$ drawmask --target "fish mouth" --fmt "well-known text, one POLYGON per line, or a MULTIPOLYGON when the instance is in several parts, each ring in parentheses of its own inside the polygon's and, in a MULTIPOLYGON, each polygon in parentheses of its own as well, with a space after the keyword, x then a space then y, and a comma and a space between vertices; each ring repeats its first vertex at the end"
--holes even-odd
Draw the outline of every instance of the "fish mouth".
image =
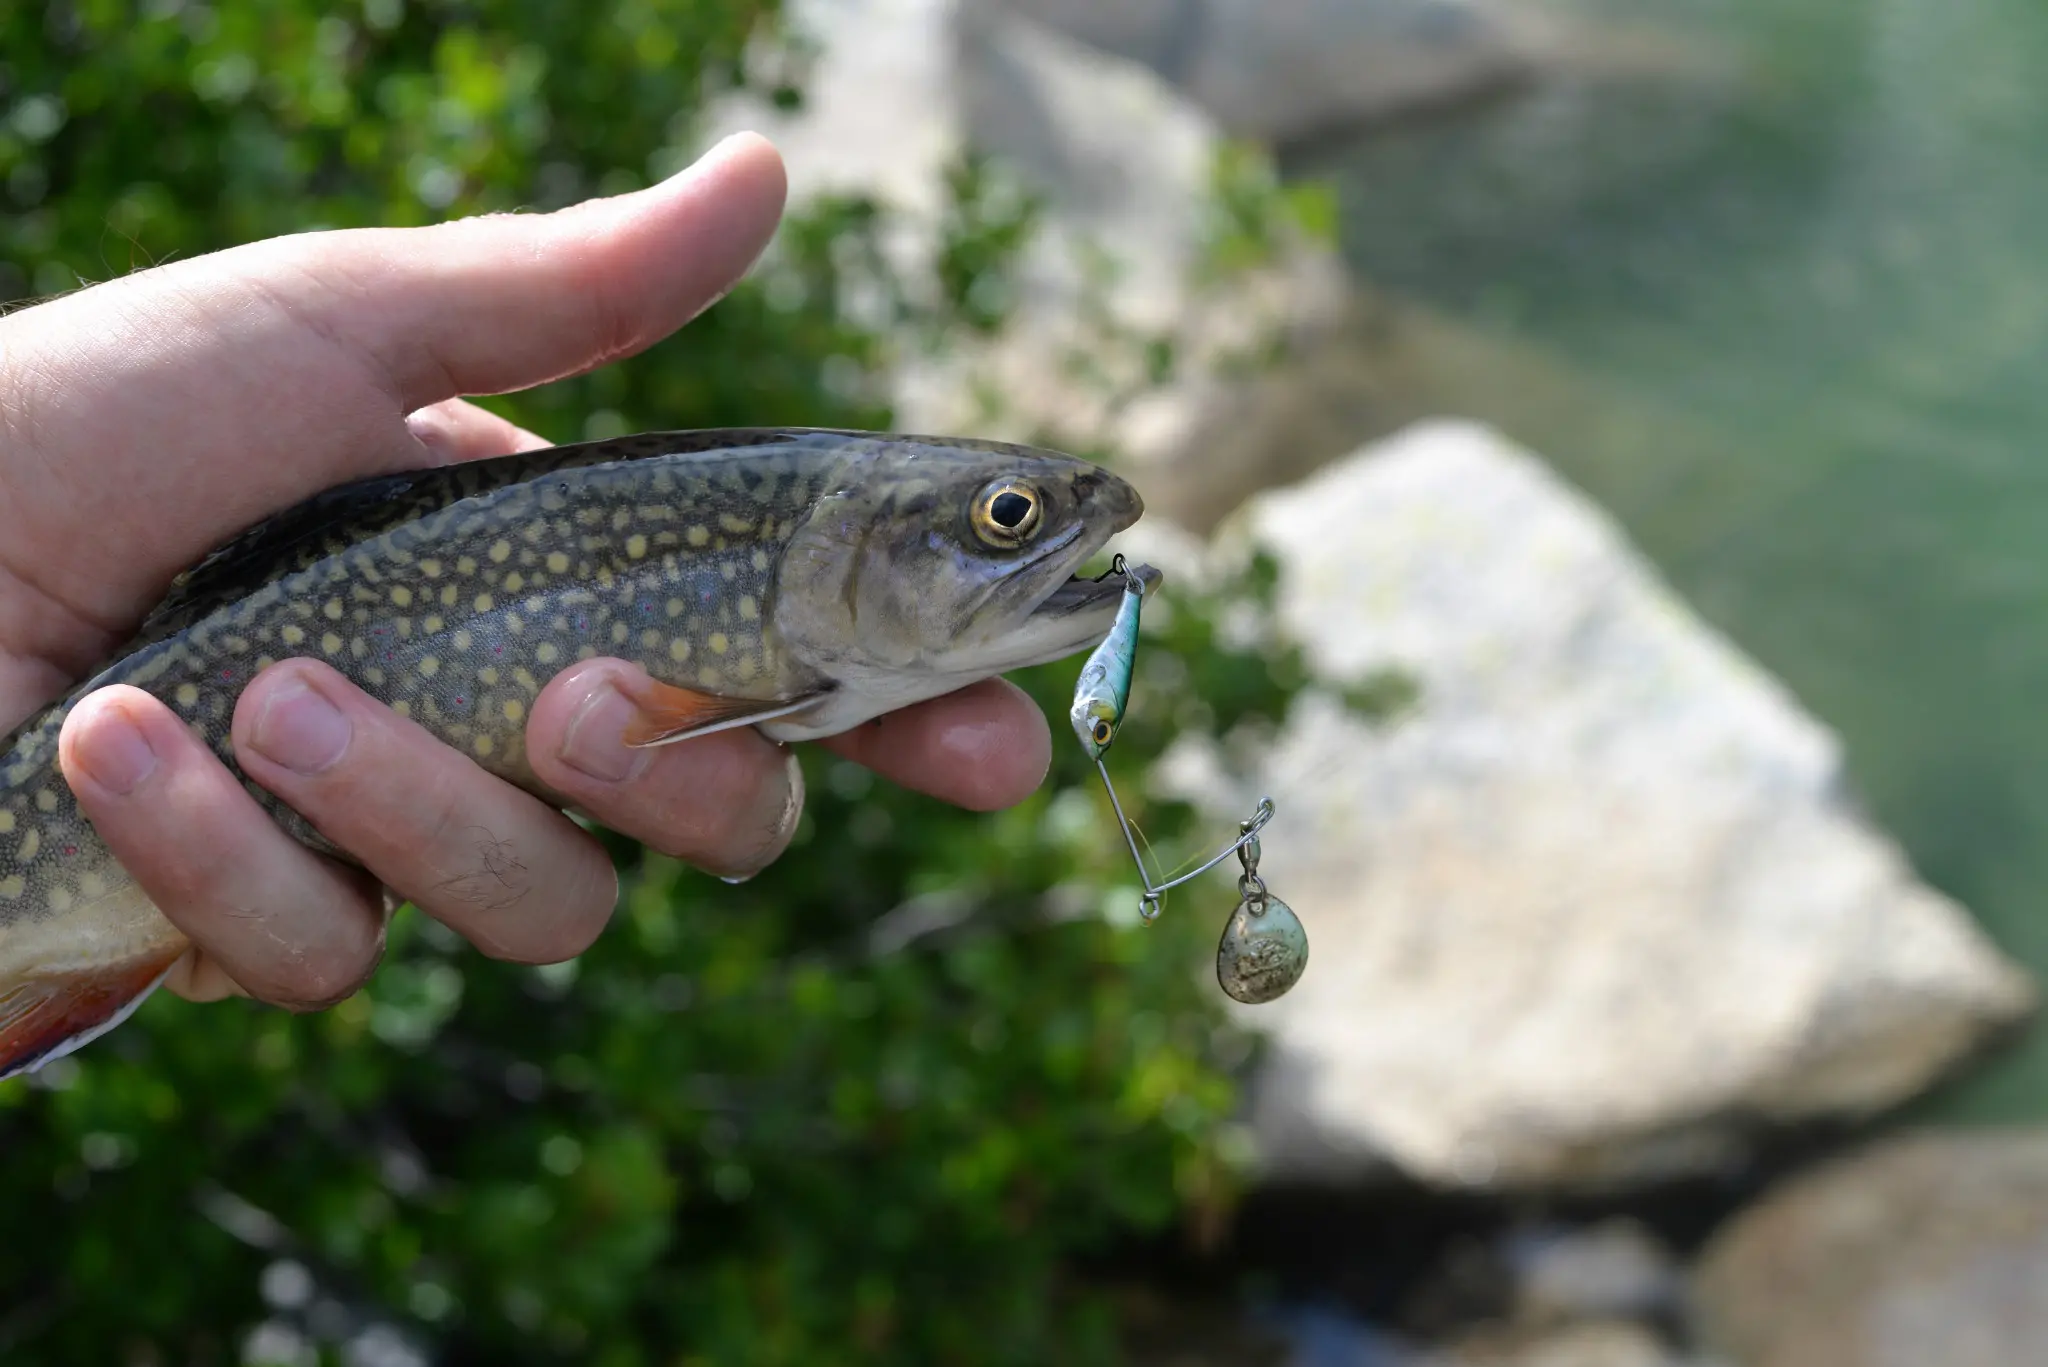
MULTIPOLYGON (((980 665, 998 672, 1048 663, 1096 646, 1109 633, 1124 598, 1126 579, 1111 573, 1098 579, 1073 575, 1055 586, 1003 641, 993 657, 982 660, 980 665)), ((1148 565, 1128 568, 1128 573, 1144 584, 1148 596, 1164 580, 1161 571, 1148 565)))
MULTIPOLYGON (((1058 585, 1032 612, 1032 618, 1052 618, 1089 613, 1106 608, 1112 618, 1125 590, 1125 582, 1122 576, 1112 573, 1099 579, 1074 575, 1058 585)), ((1147 597, 1163 582, 1163 572, 1149 565, 1127 566, 1129 575, 1142 583, 1147 597)))

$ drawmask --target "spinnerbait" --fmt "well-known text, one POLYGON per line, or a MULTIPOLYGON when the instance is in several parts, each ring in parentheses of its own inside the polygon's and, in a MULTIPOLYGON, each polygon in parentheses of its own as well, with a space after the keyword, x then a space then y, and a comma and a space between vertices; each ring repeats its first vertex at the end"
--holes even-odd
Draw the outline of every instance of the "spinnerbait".
POLYGON ((1103 577, 1121 575, 1126 588, 1110 632, 1090 655, 1079 676, 1069 719, 1085 752, 1097 767, 1144 887, 1139 913, 1148 923, 1159 915, 1163 893, 1207 873, 1235 852, 1244 870, 1239 880, 1240 903, 1226 924, 1218 949, 1217 977, 1224 991, 1240 1003, 1259 1004, 1274 1000, 1291 989, 1304 973, 1308 956, 1307 934, 1287 904, 1270 894, 1257 871, 1260 849, 1257 837, 1276 810, 1270 797, 1262 798, 1254 815, 1241 823, 1238 838, 1194 870, 1162 883, 1153 883, 1104 762, 1126 712, 1135 661, 1145 581, 1119 554, 1103 577))

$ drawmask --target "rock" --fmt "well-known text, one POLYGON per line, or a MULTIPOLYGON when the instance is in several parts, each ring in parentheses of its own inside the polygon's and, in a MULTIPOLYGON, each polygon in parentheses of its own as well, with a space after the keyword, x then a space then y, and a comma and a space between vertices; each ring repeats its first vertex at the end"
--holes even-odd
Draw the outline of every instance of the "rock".
POLYGON ((1531 74, 1539 56, 1527 20, 1502 8, 1454 0, 976 0, 985 7, 1024 15, 1090 46, 1146 66, 1181 91, 1231 135, 1282 144, 1345 127, 1476 100, 1510 88, 1531 74))
POLYGON ((1507 1241, 1506 1256, 1516 1279, 1516 1319, 1523 1324, 1544 1325, 1580 1320, 1649 1318, 1671 1312, 1679 1302, 1680 1278, 1669 1252, 1644 1228, 1631 1220, 1615 1219, 1594 1226, 1517 1232, 1507 1241))
POLYGON ((1420 702, 1394 725, 1370 725, 1330 696, 1305 696, 1260 760, 1241 773, 1197 745, 1169 757, 1156 778, 1232 821, 1269 793, 1279 810, 1263 839, 1267 882, 1302 916, 1313 950, 1307 974, 1289 997, 1240 1013, 1270 1036, 1269 1060, 1250 1088, 1249 1123, 1269 1181, 1351 1182, 1383 1159, 1427 1182, 1483 1189, 1597 1188, 1716 1169, 1740 1157, 1760 1126, 1867 1115, 1915 1094, 2034 1007, 2031 981, 1991 946, 1960 907, 1917 881, 1897 848, 1860 818, 1844 795, 1838 743, 1776 683, 1687 611, 1602 514, 1534 459, 1483 428, 1424 425, 1248 505, 1229 544, 1263 543, 1281 563, 1279 621, 1325 680, 1355 680, 1392 666, 1420 684, 1420 702))
POLYGON ((1797 1179, 1738 1216, 1712 1240, 1695 1275, 1696 1306, 1703 1336, 1743 1367, 2026 1367, 2042 1362, 2048 1338, 2048 1131, 2036 1129, 1981 1133, 1919 1134, 1888 1140, 1797 1179))
POLYGON ((822 46, 802 110, 792 116, 747 97, 723 100, 707 116, 707 138, 750 126, 775 139, 789 166, 793 204, 827 193, 869 192, 894 211, 890 259, 913 278, 930 263, 946 201, 944 171, 963 150, 986 152, 1009 177, 1043 197, 1047 212, 1022 267, 1021 305, 1006 334, 989 343, 900 357, 891 392, 899 428, 1045 440, 1072 449, 1117 449, 1156 510, 1198 526, 1228 510, 1247 489, 1304 472, 1385 428, 1383 396, 1359 375, 1361 303, 1332 249, 1294 242, 1270 265, 1214 285, 1195 278, 1221 138, 1215 122, 1143 65, 1101 52, 1008 9, 940 0, 803 0, 791 6, 791 22, 822 46), (1174 374, 1162 385, 1144 378, 1156 339, 1178 358, 1174 374), (1097 255, 1114 264, 1107 278, 1087 264, 1097 255), (1071 362, 1086 357, 1086 379, 1071 362))
POLYGON ((1415 1367, 1687 1367, 1686 1361, 1669 1350, 1656 1335, 1636 1324, 1620 1321, 1598 1321, 1579 1324, 1533 1336, 1510 1332, 1479 1334, 1419 1361, 1415 1367))

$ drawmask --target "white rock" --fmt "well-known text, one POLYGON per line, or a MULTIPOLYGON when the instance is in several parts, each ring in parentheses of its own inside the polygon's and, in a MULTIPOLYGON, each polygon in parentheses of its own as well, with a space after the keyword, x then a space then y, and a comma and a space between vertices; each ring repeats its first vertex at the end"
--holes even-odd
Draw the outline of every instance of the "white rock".
POLYGON ((1503 7, 1460 0, 976 0, 981 4, 1023 14, 1086 43, 1151 68, 1182 91, 1232 135, 1276 143, 1486 95, 1529 75, 1536 60, 1535 36, 1527 23, 1503 7))
POLYGON ((1253 1087, 1251 1126, 1272 1179, 1346 1179, 1382 1157, 1426 1181, 1501 1188, 1596 1185, 1711 1167, 1736 1152, 1752 1122, 1863 1114, 1915 1093, 1998 1027, 2031 1010, 2033 989, 1955 904, 1916 881, 1898 850, 1845 803, 1838 744, 1796 701, 1689 612, 1601 514, 1531 457, 1482 428, 1432 424, 1252 502, 1243 525, 1283 563, 1281 619, 1323 677, 1343 680, 1392 665, 1420 681, 1421 703, 1403 722, 1375 730, 1333 702, 1304 698, 1257 773, 1239 785, 1189 751, 1162 772, 1233 817, 1261 792, 1279 803, 1264 842, 1266 877, 1307 925, 1311 967, 1291 996, 1243 1015, 1272 1034, 1273 1063, 1253 1087))
POLYGON ((746 96, 720 101, 707 117, 707 137, 751 127, 775 139, 788 164, 794 205, 827 193, 871 193, 892 211, 891 260, 913 279, 929 261, 946 200, 944 170, 968 147, 990 154, 1006 174, 1045 197, 1046 213, 1023 266, 1022 302, 1010 330, 993 343, 900 357, 890 379, 899 428, 1041 438, 1075 449, 1115 448, 1126 455, 1156 509, 1198 526, 1235 502, 1253 469, 1285 478, 1349 449, 1374 429, 1378 405, 1358 403, 1351 284, 1331 251, 1301 244, 1273 267, 1207 292, 1191 283, 1220 135, 1213 120, 1144 66, 1102 52, 1013 12, 943 0, 796 0, 790 21, 822 45, 803 109, 792 116, 746 96), (1183 367, 1170 385, 1145 387, 1143 337, 1170 338, 1183 367), (1240 360, 1284 338, 1287 363, 1248 371, 1240 360), (1093 251, 1115 262, 1107 285, 1080 264, 1093 251), (1070 357, 1086 356, 1097 379, 1077 380, 1070 357))

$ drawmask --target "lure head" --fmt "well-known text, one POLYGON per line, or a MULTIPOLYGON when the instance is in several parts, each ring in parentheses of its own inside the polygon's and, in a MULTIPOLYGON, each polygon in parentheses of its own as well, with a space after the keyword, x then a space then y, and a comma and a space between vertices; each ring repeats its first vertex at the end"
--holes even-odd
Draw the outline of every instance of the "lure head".
POLYGON ((1099 693, 1077 697, 1070 711, 1070 721, 1084 751, 1092 761, 1100 761, 1111 746, 1122 719, 1122 709, 1112 697, 1099 693))
POLYGON ((1149 566, 1138 566, 1124 572, 1123 591, 1115 618, 1106 635, 1089 656, 1078 679, 1069 716, 1075 735, 1091 760, 1099 762, 1115 739, 1127 709, 1137 647, 1142 603, 1147 593, 1161 581, 1160 572, 1149 566))

